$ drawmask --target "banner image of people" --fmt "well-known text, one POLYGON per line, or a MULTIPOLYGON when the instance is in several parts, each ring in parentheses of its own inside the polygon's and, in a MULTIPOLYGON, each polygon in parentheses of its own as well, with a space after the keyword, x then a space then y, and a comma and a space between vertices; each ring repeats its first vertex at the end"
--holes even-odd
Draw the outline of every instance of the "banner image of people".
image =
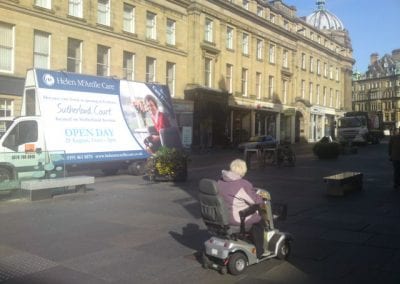
POLYGON ((161 146, 180 148, 182 147, 179 130, 176 121, 169 92, 167 86, 156 84, 150 84, 127 81, 121 81, 120 91, 121 93, 121 105, 125 119, 130 130, 139 143, 142 143, 144 148, 151 154, 155 153, 161 146))

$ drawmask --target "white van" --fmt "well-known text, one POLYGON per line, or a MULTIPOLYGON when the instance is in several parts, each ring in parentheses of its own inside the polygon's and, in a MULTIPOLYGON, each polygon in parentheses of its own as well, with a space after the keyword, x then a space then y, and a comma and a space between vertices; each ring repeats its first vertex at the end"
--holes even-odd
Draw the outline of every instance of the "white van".
POLYGON ((27 72, 22 104, 21 117, 15 118, 12 124, 0 139, 0 180, 14 179, 25 173, 30 172, 29 168, 36 169, 48 165, 49 168, 60 168, 76 169, 98 168, 109 174, 115 173, 121 168, 129 168, 134 175, 143 171, 141 166, 151 153, 145 140, 160 133, 150 133, 157 125, 155 118, 161 116, 161 112, 168 121, 168 129, 161 129, 168 135, 160 138, 160 145, 176 147, 181 147, 179 131, 177 127, 168 87, 164 85, 143 83, 89 75, 41 69, 32 69, 27 72), (150 113, 145 102, 150 96, 158 106, 154 113, 150 113))

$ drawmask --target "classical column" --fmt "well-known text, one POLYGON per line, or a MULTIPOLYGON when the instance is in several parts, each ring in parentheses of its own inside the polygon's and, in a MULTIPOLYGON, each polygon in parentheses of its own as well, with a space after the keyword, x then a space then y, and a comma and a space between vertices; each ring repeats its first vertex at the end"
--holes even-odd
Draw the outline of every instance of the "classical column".
POLYGON ((251 132, 251 136, 255 136, 255 114, 256 114, 255 110, 251 110, 250 115, 251 132))
POLYGON ((292 115, 290 118, 291 130, 290 137, 290 141, 291 143, 295 143, 295 121, 296 115, 292 115))
POLYGON ((280 137, 281 121, 281 113, 278 112, 276 115, 276 141, 280 141, 280 137))

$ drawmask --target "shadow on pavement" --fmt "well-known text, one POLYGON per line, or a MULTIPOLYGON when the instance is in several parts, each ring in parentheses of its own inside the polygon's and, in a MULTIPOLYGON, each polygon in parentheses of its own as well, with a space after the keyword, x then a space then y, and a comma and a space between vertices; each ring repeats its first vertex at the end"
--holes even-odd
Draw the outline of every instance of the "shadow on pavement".
POLYGON ((210 236, 207 230, 200 229, 199 225, 191 223, 186 225, 186 226, 182 228, 182 233, 171 231, 169 233, 177 242, 192 250, 195 250, 194 256, 197 261, 201 264, 201 256, 203 249, 203 244, 210 236))

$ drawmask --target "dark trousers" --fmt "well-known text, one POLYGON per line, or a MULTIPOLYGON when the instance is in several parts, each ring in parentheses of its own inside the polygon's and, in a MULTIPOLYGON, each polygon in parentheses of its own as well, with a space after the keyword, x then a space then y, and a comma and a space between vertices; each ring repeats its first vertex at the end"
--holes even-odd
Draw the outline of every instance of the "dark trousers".
POLYGON ((394 160, 392 161, 394 173, 393 174, 393 180, 395 188, 400 186, 400 160, 394 160))
POLYGON ((250 230, 251 236, 252 236, 252 240, 256 248, 256 253, 258 258, 260 258, 264 252, 264 234, 265 224, 263 220, 260 221, 260 222, 253 224, 250 230))

